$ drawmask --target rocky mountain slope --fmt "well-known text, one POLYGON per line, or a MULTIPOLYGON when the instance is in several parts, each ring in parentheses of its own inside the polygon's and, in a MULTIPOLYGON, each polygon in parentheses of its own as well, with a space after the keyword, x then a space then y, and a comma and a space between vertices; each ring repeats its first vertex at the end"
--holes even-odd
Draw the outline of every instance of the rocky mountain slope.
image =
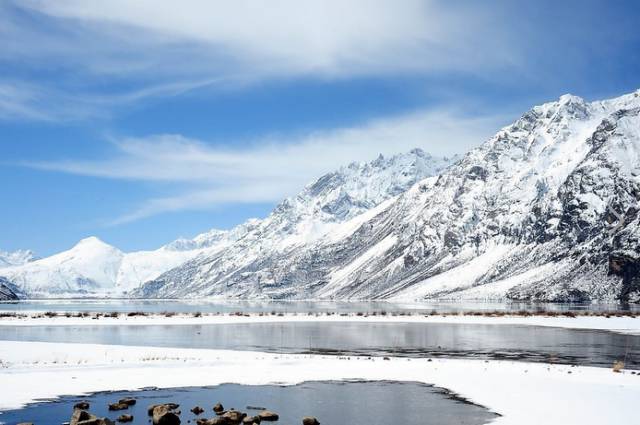
POLYGON ((22 292, 14 285, 8 281, 4 278, 0 277, 0 301, 18 300, 23 296, 22 292))
MULTIPOLYGON (((374 298, 414 300, 428 298, 501 298, 558 301, 611 300, 640 301, 640 206, 640 91, 614 99, 589 103, 576 96, 566 95, 555 101, 533 108, 438 176, 422 180, 403 193, 359 215, 342 215, 349 220, 319 232, 298 233, 290 229, 314 224, 299 218, 280 221, 282 217, 303 217, 295 200, 284 201, 264 222, 257 222, 249 235, 217 254, 200 256, 165 273, 136 291, 136 295, 150 297, 191 297, 212 296, 351 299, 374 298), (289 235, 274 245, 270 229, 289 235)), ((341 206, 354 204, 348 196, 340 197, 321 211, 349 211, 341 206)), ((321 192, 325 184, 322 180, 306 189, 310 193, 321 192)))
POLYGON ((124 253, 94 237, 86 238, 69 250, 37 261, 0 270, 0 274, 30 297, 69 296, 85 295, 98 296, 113 296, 127 294, 133 289, 194 258, 218 256, 225 258, 230 269, 238 268, 256 258, 309 244, 325 235, 338 225, 355 217, 406 190, 419 180, 439 173, 451 163, 451 159, 433 157, 417 149, 408 153, 387 158, 381 157, 370 163, 355 163, 323 176, 296 196, 285 200, 264 220, 253 219, 228 231, 213 230, 190 239, 179 239, 157 250, 124 253))

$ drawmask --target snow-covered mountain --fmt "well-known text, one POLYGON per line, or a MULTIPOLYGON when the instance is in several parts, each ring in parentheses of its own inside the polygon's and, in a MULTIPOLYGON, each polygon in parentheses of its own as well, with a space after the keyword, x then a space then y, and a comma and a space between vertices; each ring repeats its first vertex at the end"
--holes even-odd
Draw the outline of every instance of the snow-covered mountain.
POLYGON ((69 296, 85 295, 98 296, 103 295, 114 296, 127 294, 133 289, 165 272, 200 256, 210 258, 216 256, 226 259, 230 268, 236 268, 256 258, 300 246, 305 246, 322 237, 341 223, 355 217, 404 191, 422 178, 440 173, 453 159, 435 158, 417 149, 408 153, 387 158, 381 157, 370 163, 355 163, 323 176, 296 196, 285 200, 264 220, 253 219, 228 231, 212 230, 190 239, 179 239, 157 250, 124 253, 94 237, 86 238, 69 250, 31 263, 2 269, 0 274, 30 297, 69 296))
POLYGON ((132 289, 174 267, 219 244, 223 247, 222 238, 227 233, 216 229, 198 236, 192 240, 180 239, 153 251, 142 251, 125 253, 95 237, 90 237, 82 240, 69 250, 41 259, 10 267, 0 268, 0 276, 17 288, 18 295, 25 295, 29 297, 49 297, 53 296, 66 297, 82 295, 98 296, 102 295, 115 296, 123 295, 132 289))
POLYGON ((275 258, 305 249, 339 230, 345 222, 365 219, 370 211, 398 196, 417 182, 429 176, 438 175, 458 158, 436 158, 417 148, 408 153, 385 158, 381 156, 369 163, 354 163, 327 174, 310 184, 298 195, 284 200, 264 220, 251 220, 230 231, 233 241, 222 250, 197 257, 135 291, 136 296, 186 297, 207 294, 227 295, 226 290, 209 292, 210 281, 237 279, 245 281, 257 291, 262 293, 262 288, 274 288, 280 285, 277 277, 271 269, 270 259, 275 258), (181 278, 167 285, 163 279, 175 272, 181 278), (202 277, 190 274, 196 269, 203 272, 202 277))
POLYGON ((21 265, 35 260, 36 258, 35 254, 29 250, 19 250, 12 252, 8 252, 0 251, 0 269, 8 267, 21 265))
POLYGON ((305 220, 307 211, 348 212, 357 204, 349 192, 317 206, 302 201, 306 192, 314 198, 335 180, 329 175, 307 188, 301 197, 283 202, 267 220, 256 222, 253 231, 221 253, 199 256, 149 282, 135 293, 149 297, 181 297, 220 296, 292 298, 387 298, 404 299, 445 298, 497 298, 555 300, 640 300, 640 91, 614 99, 589 103, 571 94, 532 109, 436 177, 423 179, 408 190, 387 191, 392 197, 365 212, 337 214, 347 222, 305 220), (323 229, 300 232, 300 227, 323 229))

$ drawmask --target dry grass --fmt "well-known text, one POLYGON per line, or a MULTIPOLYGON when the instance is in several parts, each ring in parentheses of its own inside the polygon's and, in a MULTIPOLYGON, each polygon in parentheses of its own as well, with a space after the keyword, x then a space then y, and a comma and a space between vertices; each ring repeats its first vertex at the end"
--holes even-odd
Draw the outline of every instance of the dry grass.
POLYGON ((85 318, 89 317, 93 319, 106 318, 117 318, 122 316, 131 317, 150 317, 163 316, 169 318, 177 316, 188 316, 196 318, 226 315, 236 317, 246 317, 257 316, 262 317, 271 315, 280 317, 304 315, 319 317, 321 315, 347 317, 359 317, 364 318, 374 316, 391 317, 410 317, 419 316, 428 317, 432 316, 449 317, 455 316, 490 317, 533 317, 566 318, 588 317, 621 318, 640 318, 640 311, 618 310, 604 311, 556 311, 528 310, 508 311, 504 310, 482 311, 440 312, 433 310, 427 313, 414 311, 365 311, 343 312, 328 311, 322 312, 297 312, 287 313, 275 310, 268 312, 254 312, 236 311, 227 313, 215 312, 204 313, 200 311, 185 313, 178 313, 173 311, 153 312, 134 311, 128 312, 61 312, 49 311, 41 313, 28 314, 16 312, 0 312, 0 319, 5 318, 15 319, 28 318, 55 318, 59 317, 74 318, 85 318))
POLYGON ((619 373, 624 369, 625 365, 625 363, 624 362, 620 360, 616 360, 613 364, 613 372, 618 373, 619 373))

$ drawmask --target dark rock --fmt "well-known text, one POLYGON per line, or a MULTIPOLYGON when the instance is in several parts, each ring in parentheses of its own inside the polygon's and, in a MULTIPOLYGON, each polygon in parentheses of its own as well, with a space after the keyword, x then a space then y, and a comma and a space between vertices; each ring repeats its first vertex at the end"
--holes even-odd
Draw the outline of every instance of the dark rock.
POLYGON ((84 410, 79 409, 75 409, 72 415, 71 419, 69 423, 71 425, 115 425, 110 419, 106 418, 99 418, 95 416, 84 410))
POLYGON ((480 166, 475 165, 469 168, 466 175, 467 179, 472 180, 479 180, 486 181, 488 176, 488 173, 486 169, 480 166))
POLYGON ((163 404, 158 404, 150 405, 148 408, 148 415, 151 416, 153 415, 153 410, 154 412, 155 407, 161 406, 165 406, 166 407, 170 410, 175 410, 179 408, 179 404, 173 403, 167 403, 163 404))
POLYGON ((320 425, 320 422, 314 417, 303 417, 302 422, 303 425, 320 425))
POLYGON ((152 415, 152 421, 153 425, 180 425, 181 421, 177 414, 173 412, 169 405, 165 404, 166 405, 159 405, 154 407, 152 415))
POLYGON ((74 405, 74 409, 88 410, 90 407, 90 406, 89 402, 85 401, 80 401, 74 405))
POLYGON ((132 398, 122 398, 124 399, 120 399, 118 403, 125 404, 131 406, 136 404, 136 399, 132 398))
POLYGON ((279 419, 279 415, 277 413, 267 410, 263 410, 265 411, 260 412, 258 416, 264 421, 276 421, 279 419))
POLYGON ((222 404, 220 403, 215 403, 217 404, 213 407, 213 411, 217 413, 220 413, 224 411, 224 408, 222 404))
POLYGON ((5 277, 0 276, 0 301, 11 300, 17 300, 21 298, 21 295, 24 296, 20 291, 18 287, 9 281, 5 277))
POLYGON ((256 424, 260 424, 261 420, 260 416, 256 415, 254 416, 247 416, 242 420, 243 424, 250 424, 248 425, 256 424))
POLYGON ((246 414, 238 411, 233 410, 229 410, 221 416, 222 419, 231 424, 237 424, 241 423, 246 416, 246 414))
POLYGON ((202 407, 198 406, 197 406, 193 408, 192 407, 191 412, 197 415, 199 415, 204 412, 204 409, 202 407))
POLYGON ((122 414, 117 418, 117 422, 125 423, 126 422, 132 422, 134 418, 132 415, 128 414, 122 414))
POLYGON ((87 411, 80 409, 74 409, 70 421, 70 425, 76 425, 81 421, 87 420, 91 418, 91 415, 87 411))
POLYGON ((115 425, 114 422, 107 418, 103 418, 92 417, 92 418, 87 420, 78 422, 78 425, 115 425))
POLYGON ((202 418, 197 420, 196 423, 198 425, 228 425, 227 421, 221 417, 217 417, 210 419, 206 419, 202 418))
POLYGON ((625 302, 635 302, 640 301, 640 259, 634 258, 628 255, 612 253, 609 257, 609 274, 622 277, 622 289, 620 295, 620 301, 625 302))
POLYGON ((128 409, 129 405, 130 404, 119 402, 115 403, 109 404, 108 409, 110 411, 115 411, 128 409))

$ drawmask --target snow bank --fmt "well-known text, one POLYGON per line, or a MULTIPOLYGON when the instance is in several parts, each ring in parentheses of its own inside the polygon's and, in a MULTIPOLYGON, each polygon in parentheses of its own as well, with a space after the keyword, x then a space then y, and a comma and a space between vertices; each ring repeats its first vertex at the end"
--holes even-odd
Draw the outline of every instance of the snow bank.
POLYGON ((258 384, 282 383, 293 384, 310 380, 334 380, 349 379, 419 381, 445 388, 503 415, 493 423, 498 425, 581 424, 626 423, 637 414, 637 401, 640 396, 640 377, 627 372, 615 373, 608 369, 495 361, 393 358, 388 361, 378 358, 342 358, 327 356, 284 355, 233 351, 20 342, 0 342, 0 381, 4 390, 0 402, 0 410, 13 409, 35 400, 69 394, 80 394, 106 390, 135 390, 146 386, 169 387, 214 385, 223 383, 258 384))

